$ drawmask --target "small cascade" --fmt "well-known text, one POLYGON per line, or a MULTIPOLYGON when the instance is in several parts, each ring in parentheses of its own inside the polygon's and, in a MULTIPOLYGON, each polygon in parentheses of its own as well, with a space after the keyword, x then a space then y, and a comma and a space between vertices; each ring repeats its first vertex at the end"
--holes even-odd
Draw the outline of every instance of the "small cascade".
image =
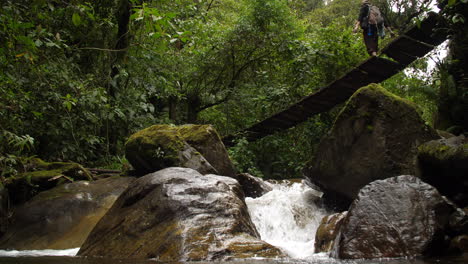
POLYGON ((308 187, 305 183, 291 183, 286 181, 280 184, 272 184, 273 190, 258 198, 247 198, 246 201, 252 220, 256 226, 263 240, 281 249, 292 258, 297 259, 305 259, 314 256, 314 244, 315 234, 322 218, 327 214, 325 210, 315 205, 314 201, 320 197, 321 193, 308 187))
POLYGON ((79 249, 80 248, 72 248, 74 249, 56 250, 24 250, 20 251, 14 250, 0 250, 0 257, 23 257, 27 256, 31 257, 48 256, 74 256, 78 253, 79 249))

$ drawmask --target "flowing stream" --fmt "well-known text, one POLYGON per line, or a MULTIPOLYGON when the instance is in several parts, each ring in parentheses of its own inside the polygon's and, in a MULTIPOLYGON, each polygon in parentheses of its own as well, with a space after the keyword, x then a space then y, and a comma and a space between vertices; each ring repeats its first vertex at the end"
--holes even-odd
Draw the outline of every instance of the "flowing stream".
MULTIPOLYGON (((258 198, 247 198, 246 202, 253 221, 257 228, 263 240, 281 249, 288 255, 289 259, 274 260, 270 259, 250 259, 231 262, 195 262, 198 264, 229 263, 246 264, 276 264, 280 263, 321 264, 436 264, 442 263, 447 264, 466 264, 466 258, 462 257, 458 258, 432 259, 428 260, 418 259, 357 260, 345 261, 330 258, 325 254, 314 254, 314 243, 315 233, 323 216, 328 213, 313 203, 321 194, 302 183, 291 183, 286 181, 281 183, 271 185, 273 190, 258 198)), ((66 250, 44 250, 10 251, 0 250, 0 264, 7 264, 125 264, 129 263, 136 264, 150 264, 161 263, 153 260, 136 260, 89 258, 74 257, 80 248, 66 250)))
POLYGON ((304 259, 314 257, 314 242, 315 234, 321 220, 327 213, 322 209, 315 205, 313 201, 320 196, 320 193, 312 189, 305 184, 301 183, 291 183, 286 181, 279 184, 272 184, 273 190, 258 198, 247 198, 246 201, 252 220, 256 226, 263 240, 281 249, 292 258, 297 259, 304 259))

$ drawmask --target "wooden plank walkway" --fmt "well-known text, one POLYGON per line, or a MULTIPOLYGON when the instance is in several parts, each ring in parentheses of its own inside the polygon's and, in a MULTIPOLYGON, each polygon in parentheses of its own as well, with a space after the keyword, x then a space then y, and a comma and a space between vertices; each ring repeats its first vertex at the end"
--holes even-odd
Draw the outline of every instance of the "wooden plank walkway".
POLYGON ((312 94, 306 97, 282 111, 233 135, 223 138, 223 142, 229 146, 236 137, 240 135, 246 137, 248 141, 253 141, 274 133, 278 131, 290 128, 305 121, 314 115, 321 113, 326 112, 350 98, 355 91, 364 86, 374 83, 379 83, 395 75, 417 59, 424 56, 438 45, 445 41, 447 37, 443 32, 434 32, 437 26, 438 15, 434 13, 430 13, 428 17, 422 21, 420 25, 413 27, 387 45, 381 52, 394 60, 391 60, 379 57, 372 57, 365 61, 336 80, 312 94))

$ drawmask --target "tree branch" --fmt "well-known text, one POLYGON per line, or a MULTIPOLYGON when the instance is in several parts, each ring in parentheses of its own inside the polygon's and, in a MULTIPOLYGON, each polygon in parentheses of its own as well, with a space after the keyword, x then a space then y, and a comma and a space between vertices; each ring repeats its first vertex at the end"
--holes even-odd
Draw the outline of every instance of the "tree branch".
POLYGON ((211 1, 208 6, 206 10, 207 13, 212 7, 212 5, 215 1, 216 0, 211 0, 211 1))

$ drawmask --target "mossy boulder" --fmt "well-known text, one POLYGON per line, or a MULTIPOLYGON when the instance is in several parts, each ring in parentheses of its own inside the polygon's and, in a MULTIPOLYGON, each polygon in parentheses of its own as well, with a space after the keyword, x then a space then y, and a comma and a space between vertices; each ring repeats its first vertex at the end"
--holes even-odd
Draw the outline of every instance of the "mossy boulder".
POLYGON ((316 233, 314 245, 314 249, 315 253, 328 252, 332 250, 335 241, 338 234, 343 221, 347 214, 347 210, 346 212, 332 214, 324 217, 321 221, 316 233))
POLYGON ((38 158, 33 158, 28 161, 25 166, 27 167, 25 172, 20 173, 16 176, 7 178, 4 183, 6 188, 9 190, 11 202, 16 205, 27 201, 39 192, 47 190, 64 183, 82 180, 92 181, 93 179, 92 174, 80 164, 72 162, 46 162, 38 158))
POLYGON ((185 125, 179 127, 179 131, 183 139, 191 146, 201 153, 206 160, 217 170, 219 176, 220 175, 236 178, 236 171, 230 159, 225 146, 216 130, 210 125, 185 125))
POLYGON ((9 226, 5 235, 0 238, 0 249, 29 250, 54 249, 67 249, 80 247, 96 224, 112 205, 117 198, 135 178, 117 177, 94 181, 80 181, 63 184, 52 189, 40 193, 24 204, 20 206, 13 208, 9 226))
POLYGON ((468 207, 468 139, 463 136, 449 138, 431 141, 421 145, 418 149, 418 161, 419 169, 418 176, 426 182, 434 186, 444 195, 461 207, 468 207))
POLYGON ((331 130, 321 141, 314 156, 306 166, 304 173, 309 180, 324 191, 324 199, 327 204, 342 210, 346 210, 361 188, 374 180, 392 177, 403 174, 415 174, 418 146, 428 141, 439 138, 438 134, 422 120, 414 104, 390 93, 377 84, 372 84, 360 89, 350 98, 337 118, 331 130))
POLYGON ((140 175, 154 172, 172 166, 192 168, 203 174, 218 174, 226 176, 235 177, 235 171, 227 152, 218 134, 212 126, 208 125, 186 125, 182 126, 162 125, 155 125, 138 132, 132 135, 126 143, 125 148, 126 157, 140 175))
POLYGON ((118 258, 155 258, 162 262, 183 261, 198 261, 225 260, 234 258, 273 257, 283 256, 280 250, 260 240, 258 233, 250 218, 239 183, 232 178, 214 175, 203 175, 193 169, 185 168, 167 168, 139 178, 129 186, 95 228, 79 251, 78 255, 85 256, 98 256, 118 258))

